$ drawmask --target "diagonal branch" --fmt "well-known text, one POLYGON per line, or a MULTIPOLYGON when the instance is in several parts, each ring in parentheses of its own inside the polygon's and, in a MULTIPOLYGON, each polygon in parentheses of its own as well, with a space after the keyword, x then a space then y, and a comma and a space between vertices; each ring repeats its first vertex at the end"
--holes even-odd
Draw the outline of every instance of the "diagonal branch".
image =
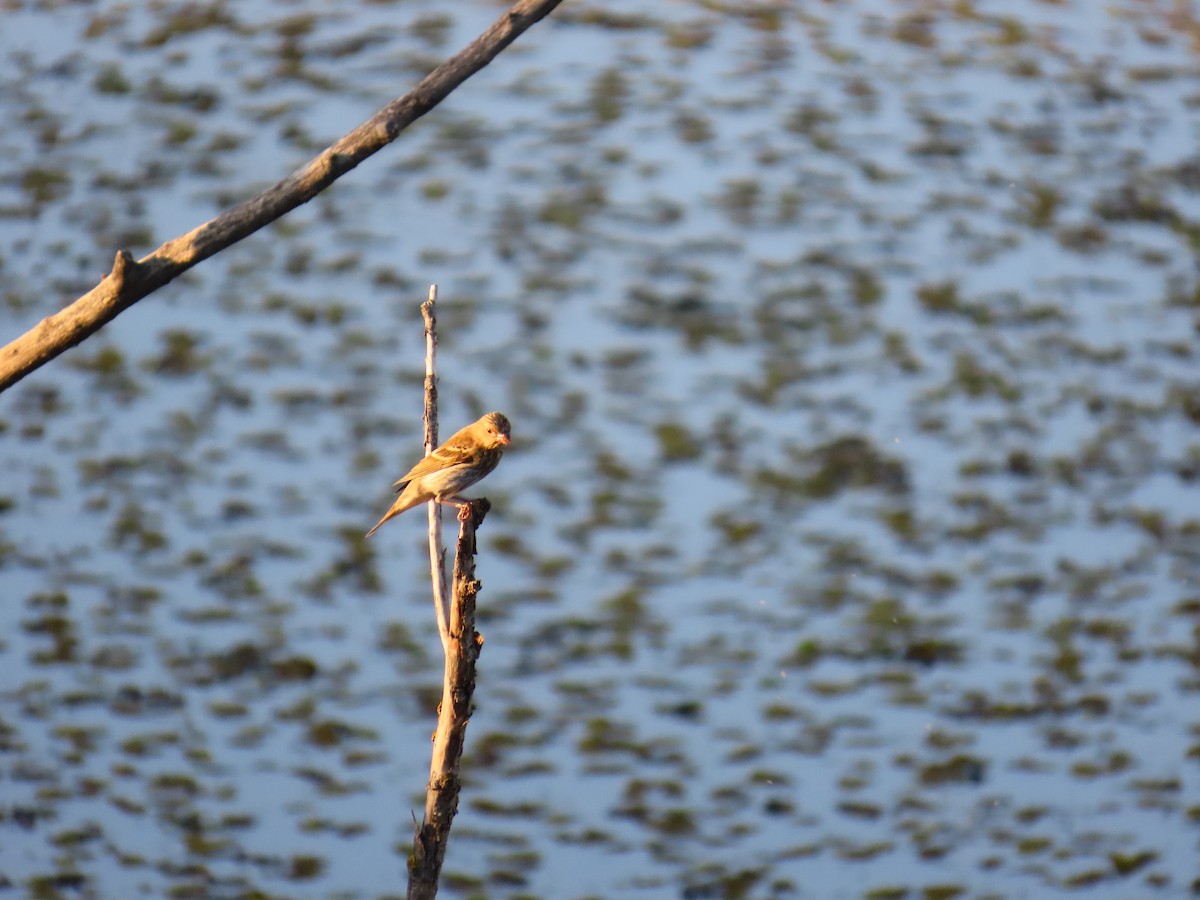
POLYGON ((563 0, 519 0, 474 42, 431 72, 413 90, 396 99, 301 168, 268 189, 184 235, 169 241, 136 263, 127 250, 118 251, 113 269, 97 286, 60 312, 49 316, 0 351, 0 392, 52 359, 86 339, 126 309, 206 259, 250 235, 315 197, 333 182, 392 141, 408 126, 441 102, 466 79, 483 68, 522 33, 553 10, 563 0))

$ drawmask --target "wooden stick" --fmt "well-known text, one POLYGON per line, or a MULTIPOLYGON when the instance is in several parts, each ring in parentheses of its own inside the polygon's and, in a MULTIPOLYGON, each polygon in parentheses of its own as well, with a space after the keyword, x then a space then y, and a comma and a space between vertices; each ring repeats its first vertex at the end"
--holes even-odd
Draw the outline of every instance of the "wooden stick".
MULTIPOLYGON (((420 306, 425 326, 426 347, 424 393, 424 444, 425 456, 431 455, 438 445, 438 401, 436 367, 436 355, 437 339, 434 307, 437 297, 437 284, 432 284, 429 290, 428 299, 420 306)), ((438 631, 445 653, 449 654, 449 602, 445 570, 445 553, 442 537, 442 505, 432 499, 427 505, 428 509, 429 547, 433 595, 438 631)))
MULTIPOLYGON (((488 500, 468 501, 466 515, 460 519, 460 530, 455 552, 452 599, 447 596, 445 553, 442 543, 442 504, 432 500, 428 504, 431 574, 439 634, 444 652, 443 694, 439 707, 423 821, 415 828, 413 853, 409 861, 408 899, 430 900, 436 896, 450 831, 457 809, 461 785, 460 772, 466 727, 472 711, 476 664, 484 640, 475 627, 476 598, 482 584, 475 579, 476 531, 490 508, 488 500)), ((436 368, 437 337, 435 308, 437 284, 430 286, 428 298, 421 306, 426 338, 424 399, 425 455, 431 455, 438 443, 438 398, 436 368)))
POLYGON ((428 74, 413 90, 393 101, 298 170, 266 190, 186 234, 164 243, 155 252, 135 262, 127 250, 117 252, 112 271, 98 285, 62 310, 46 318, 0 350, 0 392, 100 329, 123 311, 209 257, 238 242, 315 197, 328 186, 395 139, 403 130, 432 109, 469 77, 483 68, 528 28, 551 12, 563 0, 519 0, 476 40, 428 74))
POLYGON ((475 686, 476 665, 484 640, 475 627, 476 597, 482 585, 475 577, 476 531, 490 508, 488 500, 468 501, 468 514, 461 521, 455 557, 449 640, 445 657, 443 692, 434 742, 424 819, 415 832, 413 853, 409 861, 408 900, 429 900, 435 896, 453 819, 457 811, 461 785, 460 769, 467 724, 473 710, 472 699, 475 686))

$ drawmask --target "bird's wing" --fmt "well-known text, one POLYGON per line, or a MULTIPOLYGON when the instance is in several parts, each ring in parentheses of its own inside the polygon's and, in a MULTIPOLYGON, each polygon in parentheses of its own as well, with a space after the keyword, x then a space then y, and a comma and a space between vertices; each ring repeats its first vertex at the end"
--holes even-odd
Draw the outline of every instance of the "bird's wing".
POLYGON ((455 466, 470 463, 478 454, 478 448, 468 441, 462 440, 462 432, 459 432, 431 454, 422 459, 394 484, 397 491, 402 490, 409 482, 435 472, 455 466))

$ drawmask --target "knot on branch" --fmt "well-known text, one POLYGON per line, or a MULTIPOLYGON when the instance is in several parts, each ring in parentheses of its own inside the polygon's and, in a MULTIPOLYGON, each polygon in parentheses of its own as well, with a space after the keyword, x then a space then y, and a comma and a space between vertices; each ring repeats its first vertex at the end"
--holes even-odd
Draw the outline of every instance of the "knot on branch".
POLYGON ((459 781, 456 775, 452 772, 446 772, 430 779, 428 786, 428 790, 433 791, 439 794, 450 793, 456 798, 460 788, 459 781))
POLYGON ((128 277, 136 268, 138 264, 134 261, 131 253, 127 250, 121 249, 116 254, 112 270, 102 280, 111 280, 111 287, 118 292, 122 290, 128 277))

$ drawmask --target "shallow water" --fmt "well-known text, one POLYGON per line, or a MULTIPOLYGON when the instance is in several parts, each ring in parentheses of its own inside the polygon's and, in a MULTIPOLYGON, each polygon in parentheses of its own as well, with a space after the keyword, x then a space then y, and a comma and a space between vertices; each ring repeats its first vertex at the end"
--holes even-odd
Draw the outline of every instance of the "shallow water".
MULTIPOLYGON (((402 895, 413 811, 421 808, 441 673, 420 515, 404 516, 363 542, 420 447, 422 340, 418 303, 439 283, 443 433, 495 407, 513 419, 515 445, 484 486, 495 507, 480 532, 481 629, 487 637, 443 889, 447 896, 581 898, 1191 896, 1199 882, 1200 444, 1196 22, 1180 3, 833 4, 565 4, 393 145, 302 209, 196 269, 0 397, 0 602, 9 622, 0 644, 0 878, 30 896, 377 897, 402 895)), ((484 28, 499 6, 266 2, 140 7, 34 4, 4 13, 0 36, 0 322, 13 338, 93 285, 121 246, 140 257, 298 167, 484 28)))

